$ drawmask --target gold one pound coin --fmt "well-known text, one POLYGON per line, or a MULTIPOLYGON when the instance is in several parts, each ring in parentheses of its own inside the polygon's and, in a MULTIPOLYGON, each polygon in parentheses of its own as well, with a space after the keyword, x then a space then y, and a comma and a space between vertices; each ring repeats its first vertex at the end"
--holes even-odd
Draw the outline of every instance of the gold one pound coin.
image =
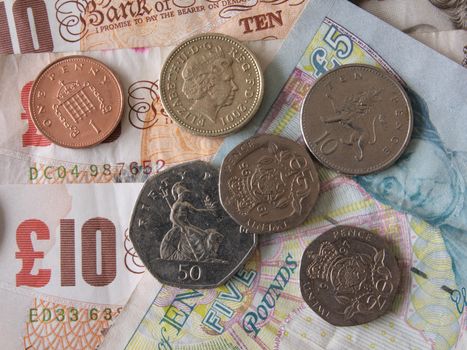
POLYGON ((162 68, 160 81, 161 87, 161 100, 165 110, 175 122, 194 134, 206 136, 220 136, 232 133, 245 125, 253 117, 261 102, 264 89, 263 76, 258 62, 250 50, 239 42, 225 35, 211 33, 194 36, 180 44, 169 56, 162 68))

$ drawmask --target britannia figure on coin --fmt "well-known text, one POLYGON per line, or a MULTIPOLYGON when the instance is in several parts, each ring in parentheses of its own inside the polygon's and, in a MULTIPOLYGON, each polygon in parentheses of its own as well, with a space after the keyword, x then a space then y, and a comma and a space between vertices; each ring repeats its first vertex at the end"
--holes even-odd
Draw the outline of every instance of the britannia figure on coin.
POLYGON ((234 75, 232 67, 232 58, 226 56, 220 46, 215 46, 206 53, 191 56, 187 61, 182 71, 183 84, 182 91, 188 99, 194 101, 189 110, 193 113, 205 117, 209 120, 214 123, 221 108, 232 104, 238 87, 234 80, 234 75))
POLYGON ((218 250, 224 235, 213 229, 203 229, 190 222, 190 214, 194 214, 207 213, 215 215, 215 203, 211 202, 209 198, 205 198, 205 204, 206 208, 197 208, 189 202, 189 194, 192 192, 186 188, 181 182, 176 182, 172 187, 171 192, 172 196, 175 201, 171 204, 166 196, 166 200, 170 207, 170 220, 173 226, 165 235, 161 243, 160 250, 161 259, 174 260, 201 261, 206 262, 222 262, 217 258, 218 250))

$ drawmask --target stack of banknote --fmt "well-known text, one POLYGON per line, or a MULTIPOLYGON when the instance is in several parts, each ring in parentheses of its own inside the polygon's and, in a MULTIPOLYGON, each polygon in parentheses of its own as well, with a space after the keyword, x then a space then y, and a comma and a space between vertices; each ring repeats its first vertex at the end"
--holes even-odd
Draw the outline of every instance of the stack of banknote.
POLYGON ((5 0, 0 2, 0 122, 0 307, 1 349, 10 349, 210 349, 466 349, 467 227, 466 183, 467 167, 466 120, 467 71, 461 65, 466 58, 465 4, 461 1, 395 0, 374 1, 302 0, 169 0, 5 0), (207 160, 217 167, 232 148, 257 133, 278 134, 302 143, 299 118, 301 101, 317 79, 332 68, 349 63, 366 63, 383 69, 395 76, 409 91, 414 115, 414 132, 407 150, 397 164, 375 175, 348 177, 319 166, 321 193, 312 215, 300 228, 260 238, 258 251, 227 284, 211 290, 181 289, 159 284, 143 267, 127 234, 131 211, 144 181, 151 175, 188 160, 207 160), (160 71, 173 46, 192 35, 206 32, 225 33, 245 42, 256 55, 265 73, 265 93, 262 105, 253 120, 237 134, 223 138, 206 138, 190 134, 175 125, 161 106, 159 84, 160 71), (367 325, 339 328, 326 323, 309 309, 301 297, 298 272, 302 253, 311 240, 337 223, 360 226, 383 235, 389 242, 403 272, 395 303, 387 315, 367 325), (77 52, 101 60, 119 75, 126 103, 121 125, 105 143, 93 148, 72 150, 55 145, 38 132, 30 116, 28 97, 33 81, 40 70, 55 59, 77 52), (279 284, 282 292, 271 295, 271 284, 279 284), (97 223, 107 231, 92 231, 97 223))

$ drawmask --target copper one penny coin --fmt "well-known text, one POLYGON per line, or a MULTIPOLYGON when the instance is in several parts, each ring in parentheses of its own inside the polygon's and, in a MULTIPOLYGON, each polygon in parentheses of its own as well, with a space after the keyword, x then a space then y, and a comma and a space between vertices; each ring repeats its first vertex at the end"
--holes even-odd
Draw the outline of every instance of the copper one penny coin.
POLYGON ((253 116, 258 109, 263 96, 264 85, 262 73, 258 62, 251 51, 242 44, 229 36, 210 33, 195 36, 181 43, 168 57, 162 68, 160 81, 161 85, 161 101, 166 111, 173 120, 192 133, 204 136, 219 136, 231 133, 244 126, 253 116))
POLYGON ((221 203, 229 215, 239 224, 247 228, 250 233, 267 233, 282 232, 300 225, 310 214, 319 194, 319 182, 318 175, 313 162, 305 147, 289 139, 273 135, 259 135, 251 138, 238 145, 226 156, 221 166, 219 183, 221 203))
POLYGON ((307 145, 315 157, 324 165, 342 173, 355 175, 372 173, 386 168, 395 162, 403 152, 409 142, 413 124, 413 117, 410 101, 402 86, 389 74, 381 70, 367 65, 353 64, 343 66, 327 73, 320 78, 311 89, 303 102, 301 116, 301 124, 303 136, 307 145))
POLYGON ((123 97, 121 87, 116 77, 111 70, 98 60, 83 56, 68 56, 55 61, 43 69, 34 82, 29 97, 29 106, 32 119, 39 131, 55 144, 65 147, 74 148, 81 148, 93 146, 105 140, 119 124, 123 111, 123 97))
POLYGON ((352 326, 369 322, 385 314, 391 306, 399 284, 400 276, 399 268, 396 260, 389 250, 384 240, 375 234, 364 229, 350 226, 337 226, 319 236, 306 248, 302 258, 300 272, 300 285, 302 296, 311 309, 328 322, 336 326, 352 326))

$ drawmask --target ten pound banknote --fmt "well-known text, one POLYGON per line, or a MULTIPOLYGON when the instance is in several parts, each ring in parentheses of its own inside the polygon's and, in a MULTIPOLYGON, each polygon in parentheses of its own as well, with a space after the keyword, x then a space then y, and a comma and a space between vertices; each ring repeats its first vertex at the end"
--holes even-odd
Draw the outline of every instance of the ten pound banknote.
MULTIPOLYGON (((128 314, 123 314, 104 341, 103 349, 301 349, 463 349, 467 346, 465 332, 467 327, 465 307, 467 231, 464 197, 467 176, 463 117, 467 112, 465 102, 467 71, 343 0, 311 0, 299 20, 265 74, 267 89, 262 107, 253 122, 244 131, 226 138, 213 162, 218 165, 229 151, 240 142, 257 133, 279 134, 302 142, 299 124, 300 103, 315 81, 328 70, 347 63, 366 63, 385 69, 402 82, 410 93, 415 119, 413 138, 403 157, 392 167, 375 175, 350 178, 320 167, 321 193, 313 214, 303 226, 291 231, 261 238, 257 255, 227 284, 214 290, 184 290, 163 286, 159 292, 154 292, 153 280, 145 277, 127 306, 128 314), (337 328, 325 322, 306 306, 300 294, 298 274, 302 252, 311 241, 337 223, 364 227, 390 241, 402 272, 401 285, 390 313, 373 322, 362 326, 337 328)), ((357 126, 364 122, 351 115, 341 123, 357 126)), ((384 115, 376 126, 376 133, 384 131, 384 115)), ((328 146, 340 141, 323 138, 328 146)), ((356 97, 355 101, 365 103, 365 96, 356 97)), ((343 100, 336 108, 345 108, 343 100)))
MULTIPOLYGON (((116 48, 160 46, 171 46, 192 35, 209 31, 221 32, 245 41, 277 38, 284 39, 308 0, 51 0, 0 0, 0 53, 11 53, 81 51, 116 48)), ((354 2, 379 17, 460 63, 464 56, 462 49, 466 43, 467 32, 454 28, 465 28, 467 15, 465 13, 466 3, 461 1, 441 0, 410 0, 360 0, 354 2), (447 11, 444 13, 436 8, 431 3, 447 11)))
MULTIPOLYGON (((17 232, 1 240, 10 243, 1 253, 7 261, 5 266, 15 267, 2 277, 2 287, 5 297, 2 307, 9 316, 2 319, 2 329, 12 337, 1 337, 6 348, 95 348, 103 339, 103 331, 117 315, 135 286, 138 279, 131 279, 132 273, 124 268, 118 256, 125 255, 125 266, 142 273, 140 262, 135 258, 126 238, 122 247, 120 240, 124 225, 117 225, 118 219, 101 208, 94 213, 82 216, 75 209, 67 215, 57 211, 55 223, 49 224, 39 206, 24 212, 30 215, 22 220, 3 209, 4 217, 13 218, 5 232, 17 232), (101 274, 103 266, 112 266, 112 256, 99 255, 99 248, 113 242, 103 238, 114 231, 108 228, 99 233, 96 227, 111 227, 105 218, 115 224, 116 246, 116 278, 105 285, 113 272, 101 274), (113 288, 123 280, 130 281, 117 297, 107 289, 113 288), (70 300, 77 286, 81 287, 87 286, 84 294, 70 300), (92 257, 95 250, 95 264, 82 264, 79 259, 92 257), (93 241, 92 234, 103 237, 93 241), (49 242, 55 242, 55 246, 49 250, 49 242), (87 248, 86 253, 78 251, 83 246, 87 248), (75 270, 70 257, 75 257, 75 270), (49 228, 50 239, 46 239, 47 233, 49 228), (73 235, 75 245, 71 243, 73 235)), ((76 155, 60 153, 60 148, 52 145, 37 132, 28 116, 27 99, 31 83, 41 66, 58 56, 47 55, 2 57, 9 64, 2 74, 2 81, 8 81, 2 94, 4 104, 11 107, 2 114, 7 126, 3 129, 1 150, 2 158, 2 181, 12 183, 114 182, 139 181, 167 166, 191 159, 208 158, 216 151, 220 143, 204 145, 186 135, 167 120, 159 101, 157 77, 160 65, 144 68, 138 62, 159 57, 156 61, 161 62, 170 50, 123 50, 112 52, 95 53, 96 57, 124 72, 127 103, 123 125, 103 147, 96 150, 86 150, 76 155), (125 141, 136 145, 131 152, 125 151, 118 140, 123 133, 125 141), (139 72, 129 78, 125 67, 129 65, 140 68, 139 72), (105 155, 114 145, 118 149, 111 154, 105 155), (19 78, 11 72, 21 72, 19 78)), ((273 336, 274 344, 317 344, 318 348, 331 344, 330 335, 335 330, 320 329, 321 333, 306 336, 310 323, 297 327, 292 323, 293 330, 302 328, 304 332, 293 332, 280 322, 282 314, 285 318, 285 324, 290 321, 290 311, 278 302, 276 308, 271 295, 277 298, 280 290, 284 288, 284 302, 290 301, 287 291, 293 295, 298 287, 295 263, 299 263, 301 252, 311 239, 330 226, 321 216, 322 225, 313 226, 307 225, 300 233, 304 243, 290 256, 284 251, 277 256, 277 260, 259 264, 259 256, 254 260, 258 263, 251 271, 246 268, 238 273, 231 283, 210 294, 219 296, 207 304, 203 302, 204 293, 168 289, 160 291, 154 305, 163 305, 163 309, 156 309, 156 318, 164 314, 164 322, 151 324, 149 311, 145 322, 163 341, 156 344, 163 348, 192 344, 196 337, 207 340, 206 332, 212 335, 226 333, 233 334, 229 327, 235 327, 235 322, 226 322, 231 319, 241 320, 238 329, 247 329, 246 334, 250 336, 261 332, 262 336, 270 337, 269 330, 284 337, 285 341, 273 336), (242 286, 253 289, 249 293, 256 293, 258 287, 267 292, 255 296, 266 303, 257 302, 248 310, 245 305, 251 297, 244 299, 237 290, 242 291, 242 286), (186 332, 184 321, 196 323, 195 313, 202 316, 202 328, 194 328, 192 336, 186 332), (267 279, 261 284, 253 282, 261 274, 265 279, 269 275, 261 269, 269 264, 281 267, 269 273, 270 284, 267 279), (282 326, 276 328, 270 325, 271 319, 282 326), (180 338, 174 337, 176 330, 180 330, 180 338), (166 302, 159 302, 166 292, 166 302), (191 314, 189 306, 196 306, 191 314), (229 312, 226 305, 237 313, 229 312)), ((389 211, 388 217, 395 217, 399 220, 410 220, 410 229, 399 229, 405 241, 410 235, 407 249, 412 252, 412 266, 416 266, 428 276, 429 280, 417 275, 408 295, 403 293, 402 300, 410 295, 409 309, 403 308, 407 322, 414 334, 399 332, 398 323, 385 323, 380 327, 358 329, 362 334, 359 339, 351 334, 336 332, 335 341, 342 347, 352 348, 347 341, 354 339, 362 345, 362 337, 369 337, 364 344, 371 348, 388 348, 381 336, 387 335, 386 342, 394 347, 423 348, 430 347, 439 349, 465 346, 462 340, 464 325, 462 284, 456 285, 450 259, 441 236, 450 227, 440 231, 410 216, 406 217, 393 211, 389 211), (400 337, 412 337, 412 343, 404 343, 400 337), (440 288, 444 286, 454 291, 451 295, 440 288), (416 335, 421 334, 421 341, 416 335)), ((40 51, 47 42, 43 34, 45 26, 35 16, 39 7, 50 2, 17 0, 0 2, 0 18, 4 7, 7 22, 0 21, 1 32, 0 47, 10 44, 18 50, 21 44, 28 51, 40 51)), ((280 24, 287 22, 283 13, 269 10, 260 15, 253 13, 254 7, 237 10, 238 14, 246 16, 244 20, 232 17, 229 23, 242 35, 243 41, 252 38, 282 37, 286 34, 270 35, 271 31, 287 28, 280 24)), ((122 40, 128 28, 121 25, 108 27, 108 36, 97 37, 96 42, 84 40, 73 44, 73 50, 86 50, 95 48, 141 46, 130 40, 122 40)), ((337 220, 357 224, 362 221, 352 221, 355 217, 368 215, 371 220, 380 220, 381 211, 376 216, 365 213, 349 214, 349 208, 357 209, 368 206, 366 196, 362 202, 357 195, 349 202, 335 210, 324 203, 324 211, 337 220)), ((21 187, 2 187, 2 193, 13 207, 26 207, 15 198, 20 195, 27 203, 49 204, 43 198, 55 198, 66 186, 61 186, 52 193, 30 195, 33 191, 28 189, 28 197, 24 196, 21 187)), ((138 314, 136 324, 130 328, 132 334, 149 304, 146 299, 161 287, 151 279, 149 289, 137 291, 138 301, 134 300, 128 311, 129 316, 138 314), (144 304, 143 309, 135 307, 134 302, 144 304)), ((98 5, 130 10, 127 4, 122 6, 123 2, 89 1, 66 1, 68 7, 62 7, 63 11, 72 15, 98 5)), ((94 207, 92 198, 99 198, 97 186, 79 192, 90 208, 94 207)), ((268 42, 257 46, 256 52, 264 63, 271 58, 275 50, 263 50, 275 42, 268 42)), ((245 348, 249 342, 236 334, 233 341, 228 339, 229 347, 245 348)), ((49 23, 52 37, 58 37, 56 32, 65 27, 58 25, 50 25, 55 19, 51 15, 49 23)), ((342 178, 321 170, 321 178, 339 182, 342 178)), ((125 345, 129 338, 119 327, 120 337, 111 332, 111 339, 126 339, 125 345)), ((368 222, 366 227, 379 231, 387 230, 390 223, 374 227, 368 222)), ((212 28, 238 37, 235 31, 230 32, 221 30, 229 25, 225 21, 221 26, 212 28)), ((330 50, 329 43, 322 39, 315 44, 330 50)), ((267 241, 261 250, 262 258, 269 254, 267 241)), ((138 344, 140 327, 129 345, 138 344)), ((224 337, 211 337, 218 344, 225 344, 224 337)), ((441 43, 444 35, 451 32, 441 32, 435 36, 441 43)), ((45 51, 62 51, 59 46, 55 47, 49 46, 45 51)), ((113 198, 113 190, 106 190, 105 198, 113 198)), ((125 184, 115 189, 126 194, 125 184)), ((187 10, 187 18, 198 12, 187 10)), ((81 20, 79 15, 68 19, 71 26, 73 18, 81 20)), ((272 243, 284 244, 282 237, 272 243)), ((267 2, 277 7, 283 2, 267 2)), ((330 186, 330 195, 335 196, 334 187, 330 186)), ((204 347, 207 343, 198 340, 199 347, 204 347)), ((343 193, 348 196, 350 192, 347 185, 343 193)), ((313 322, 311 316, 306 316, 306 322, 313 322)), ((202 25, 194 28, 202 30, 207 27, 202 25)), ((296 303, 302 302, 297 292, 296 303)), ((454 159, 462 159, 458 152, 452 152, 458 155, 454 159)), ((125 199, 132 198, 130 193, 125 199)), ((351 187, 356 185, 350 181, 351 187)))
POLYGON ((20 185, 0 186, 0 291, 1 327, 0 348, 7 349, 95 349, 102 341, 106 330, 118 315, 141 278, 144 267, 136 256, 128 234, 128 223, 133 205, 143 184, 122 184, 80 185, 46 186, 20 185))
MULTIPOLYGON (((0 129, 0 184, 49 183, 143 182, 150 174, 155 174, 169 166, 192 160, 209 160, 217 150, 223 139, 196 136, 179 128, 168 116, 161 104, 159 84, 160 67, 172 48, 152 48, 150 49, 125 49, 101 51, 94 51, 88 54, 108 65, 117 75, 123 89, 125 106, 121 124, 111 136, 103 143, 91 148, 72 150, 56 145, 40 134, 31 118, 28 103, 28 98, 33 81, 41 69, 62 55, 51 53, 0 56, 0 79, 2 83, 0 90, 0 121, 4 127, 0 129)), ((272 58, 280 45, 278 41, 272 40, 248 43, 264 68, 272 58)), ((80 103, 74 100, 74 95, 61 94, 54 99, 58 105, 66 103, 80 103)), ((82 93, 87 95, 92 106, 98 106, 100 102, 88 88, 84 87, 82 93)), ((61 78, 66 90, 66 85, 72 82, 65 72, 61 78)), ((103 72, 97 72, 98 79, 104 79, 103 72)), ((80 68, 71 64, 67 69, 75 70, 80 68)), ((84 121, 88 117, 85 112, 84 121)))
POLYGON ((276 38, 284 38, 303 8, 305 0, 272 0, 268 1, 250 0, 51 0, 0 0, 0 53, 58 52, 67 51, 82 51, 115 48, 170 46, 195 34, 212 31, 230 35, 246 41, 276 38))
MULTIPOLYGON (((125 109, 121 125, 104 143, 92 148, 72 150, 55 145, 38 132, 30 117, 28 99, 33 79, 44 66, 63 55, 48 53, 0 56, 1 79, 0 99, 4 106, 0 111, 0 120, 3 126, 0 132, 0 183, 11 185, 0 186, 0 260, 6 268, 0 273, 1 306, 5 312, 0 319, 0 325, 8 336, 0 337, 0 347, 10 349, 22 348, 37 349, 95 349, 102 341, 106 330, 118 314, 137 284, 140 275, 131 271, 143 272, 142 263, 138 260, 125 231, 141 184, 148 177, 170 166, 190 160, 212 158, 223 139, 205 139, 180 130, 166 114, 161 105, 158 82, 161 64, 172 48, 126 49, 99 52, 94 50, 90 55, 108 64, 118 75, 124 91, 125 109), (135 182, 138 184, 94 185, 102 182, 135 182), (15 184, 55 184, 53 187, 15 184), (71 186, 61 185, 67 183, 79 184, 71 186)), ((265 68, 278 49, 278 41, 248 43, 265 68)), ((99 103, 89 91, 83 91, 97 107, 99 103)), ((102 72, 96 72, 96 76, 103 79, 102 72)), ((70 83, 65 76, 64 84, 70 83)))

